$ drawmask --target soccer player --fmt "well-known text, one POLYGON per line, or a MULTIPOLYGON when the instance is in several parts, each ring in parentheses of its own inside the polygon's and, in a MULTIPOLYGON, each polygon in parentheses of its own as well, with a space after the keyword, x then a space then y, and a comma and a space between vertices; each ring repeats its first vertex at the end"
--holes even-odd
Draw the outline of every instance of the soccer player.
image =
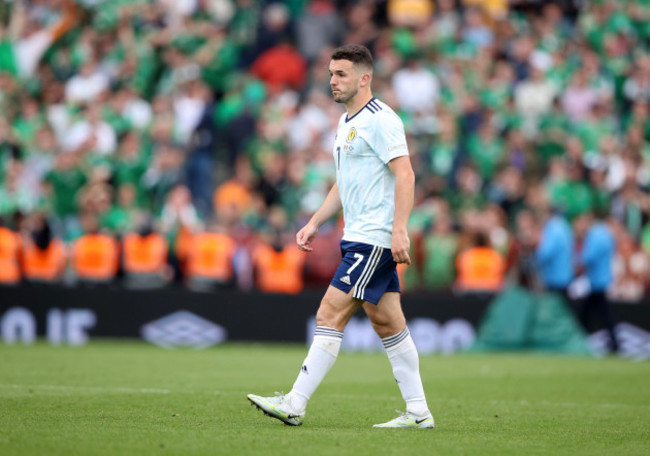
POLYGON ((428 408, 419 372, 418 353, 409 332, 400 304, 400 290, 396 267, 397 263, 410 264, 407 224, 413 204, 414 190, 414 174, 410 162, 402 121, 387 105, 373 97, 371 90, 373 59, 368 49, 359 45, 345 45, 334 50, 329 66, 331 91, 335 101, 344 104, 347 112, 339 120, 333 153, 336 167, 337 179, 324 202, 310 220, 296 235, 297 246, 308 253, 320 226, 343 209, 345 228, 341 243, 342 261, 320 304, 317 315, 313 342, 292 389, 288 394, 266 397, 250 394, 247 398, 266 414, 289 425, 302 425, 307 403, 337 358, 346 324, 362 306, 382 341, 393 369, 393 373, 406 404, 406 412, 392 420, 375 426, 385 428, 434 428, 434 419, 428 408))

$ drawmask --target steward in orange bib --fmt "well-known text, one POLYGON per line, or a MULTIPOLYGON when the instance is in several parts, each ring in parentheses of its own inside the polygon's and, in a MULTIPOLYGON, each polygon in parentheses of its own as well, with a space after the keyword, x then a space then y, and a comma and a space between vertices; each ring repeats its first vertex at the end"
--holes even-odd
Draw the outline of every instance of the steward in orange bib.
POLYGON ((97 219, 95 215, 91 213, 86 213, 81 216, 81 222, 86 234, 82 235, 73 245, 71 262, 72 268, 78 279, 88 283, 109 283, 114 279, 117 273, 119 265, 119 246, 117 241, 111 236, 99 233, 99 227, 97 219))
POLYGON ((186 269, 185 273, 189 287, 196 290, 203 290, 226 285, 233 281, 233 258, 238 244, 217 224, 212 224, 208 231, 192 235, 187 245, 186 269))
POLYGON ((0 285, 15 285, 19 283, 21 278, 19 261, 20 249, 20 239, 19 235, 10 229, 0 225, 0 285))
POLYGON ((504 260, 499 253, 488 245, 488 240, 486 235, 479 232, 476 236, 476 245, 461 253, 457 258, 457 275, 456 288, 462 292, 497 292, 502 288, 505 274, 505 264, 504 260))
POLYGON ((131 288, 157 288, 163 286, 169 279, 171 275, 171 269, 167 264, 167 260, 169 247, 167 239, 162 235, 154 231, 151 222, 147 221, 139 231, 126 234, 122 241, 123 269, 127 286, 131 288))
POLYGON ((304 273, 305 253, 300 251, 294 242, 282 243, 282 234, 276 234, 272 243, 260 242, 253 251, 253 262, 256 278, 255 282, 257 289, 264 292, 277 293, 296 294, 302 291, 304 283, 303 279, 304 273))
POLYGON ((35 220, 37 224, 29 237, 25 238, 24 242, 23 259, 23 273, 25 280, 34 283, 57 283, 60 281, 65 269, 66 263, 66 249, 63 241, 57 238, 53 238, 50 227, 47 221, 44 217, 40 217, 35 220))

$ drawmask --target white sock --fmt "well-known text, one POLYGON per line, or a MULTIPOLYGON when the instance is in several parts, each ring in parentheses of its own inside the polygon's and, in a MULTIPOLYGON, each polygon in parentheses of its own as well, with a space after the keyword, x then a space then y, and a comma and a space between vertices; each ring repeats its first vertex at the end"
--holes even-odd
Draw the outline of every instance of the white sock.
POLYGON ((295 382, 291 391, 288 395, 292 406, 296 412, 303 413, 309 400, 325 376, 333 365, 337 357, 341 344, 343 333, 335 329, 322 326, 317 326, 311 347, 304 361, 300 372, 295 382))
POLYGON ((383 344, 393 369, 393 373, 401 392, 402 396, 406 403, 406 411, 421 417, 429 413, 419 371, 419 360, 417 350, 407 327, 404 330, 395 335, 382 339, 383 344))

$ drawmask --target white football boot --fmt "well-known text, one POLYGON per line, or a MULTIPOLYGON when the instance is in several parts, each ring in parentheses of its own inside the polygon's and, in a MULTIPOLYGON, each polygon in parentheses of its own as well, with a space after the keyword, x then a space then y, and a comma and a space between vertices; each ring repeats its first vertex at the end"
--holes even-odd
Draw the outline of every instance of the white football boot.
POLYGON ((422 416, 418 416, 410 413, 397 411, 400 415, 396 418, 385 423, 377 424, 372 427, 377 428, 410 428, 429 429, 435 427, 434 419, 431 413, 422 416))
POLYGON ((274 397, 264 397, 252 394, 247 395, 248 400, 259 409, 261 409, 265 415, 278 419, 288 425, 295 426, 301 426, 306 413, 294 410, 287 395, 275 392, 276 396, 274 397))

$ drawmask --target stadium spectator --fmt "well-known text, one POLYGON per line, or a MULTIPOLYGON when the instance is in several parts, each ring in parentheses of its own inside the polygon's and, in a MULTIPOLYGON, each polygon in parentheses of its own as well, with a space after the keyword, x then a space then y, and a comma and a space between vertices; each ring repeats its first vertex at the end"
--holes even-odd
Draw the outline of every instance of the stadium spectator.
POLYGON ((285 42, 271 48, 264 52, 256 59, 251 68, 251 73, 265 82, 273 93, 278 93, 285 87, 289 87, 293 89, 298 90, 304 86, 306 74, 306 63, 303 57, 290 44, 285 42))
MULTIPOLYGON (((161 216, 165 219, 163 223, 166 226, 170 217, 173 212, 165 211, 166 202, 174 189, 176 194, 185 193, 179 190, 180 187, 187 189, 183 184, 184 179, 183 172, 183 167, 185 159, 181 149, 170 143, 158 144, 153 158, 149 167, 142 177, 141 182, 149 193, 151 200, 150 204, 154 213, 161 211, 161 216)), ((192 204, 191 198, 188 190, 186 195, 183 196, 183 205, 188 205, 192 204)), ((174 196, 174 200, 178 197, 174 196)))
POLYGON ((482 13, 479 9, 473 8, 468 8, 465 13, 465 22, 461 32, 463 40, 468 45, 479 48, 490 46, 494 40, 494 33, 486 24, 482 13))
POLYGON ((633 303, 641 301, 648 285, 648 277, 650 277, 650 260, 648 254, 643 251, 635 242, 631 235, 619 226, 617 231, 617 250, 613 262, 613 282, 607 292, 607 296, 610 300, 633 303))
POLYGON ((65 138, 64 148, 68 151, 76 151, 80 150, 93 155, 103 156, 112 154, 115 150, 117 146, 117 136, 115 131, 111 125, 102 119, 101 106, 95 103, 89 103, 82 111, 82 116, 78 121, 71 125, 69 129, 65 132, 65 138))
POLYGON ((432 0, 389 0, 387 7, 388 16, 392 25, 399 27, 410 27, 417 28, 427 23, 426 18, 430 17, 434 8, 432 0))
POLYGON ((145 218, 145 212, 141 208, 137 206, 137 194, 135 186, 129 182, 117 187, 115 201, 109 210, 104 211, 100 216, 100 225, 118 237, 128 232, 135 231, 137 227, 145 218))
POLYGON ((551 64, 549 56, 543 57, 538 54, 532 53, 530 65, 531 70, 529 78, 519 83, 516 88, 514 94, 515 104, 522 116, 524 121, 523 128, 529 138, 535 138, 538 132, 540 121, 543 116, 549 112, 552 106, 557 90, 555 86, 546 76, 546 72, 551 64))
MULTIPOLYGON (((29 170, 20 156, 16 156, 6 161, 4 181, 5 187, 0 190, 0 215, 11 216, 15 213, 28 213, 36 209, 39 203, 39 197, 38 186, 34 187, 33 183, 29 177, 29 170)), ((19 149, 15 149, 16 153, 19 153, 19 149)))
POLYGON ((598 218, 591 212, 586 212, 578 217, 575 222, 577 234, 581 241, 581 246, 578 259, 579 270, 585 273, 590 287, 587 296, 582 303, 579 313, 580 320, 585 330, 589 330, 592 316, 595 312, 608 332, 610 339, 610 349, 614 352, 618 352, 619 344, 615 330, 615 318, 608 302, 606 292, 614 280, 612 266, 616 249, 616 241, 606 220, 600 213, 598 218))
POLYGON ((344 43, 357 43, 365 45, 370 45, 380 37, 381 30, 375 19, 377 12, 377 7, 374 2, 366 1, 362 1, 354 4, 348 9, 348 13, 346 17, 347 32, 344 37, 344 43))
POLYGON ((129 232, 122 238, 122 258, 125 281, 127 287, 140 289, 145 288, 159 288, 171 280, 172 272, 167 263, 167 257, 169 248, 167 238, 154 231, 151 220, 144 219, 140 224, 138 231, 129 232))
POLYGON ((573 264, 574 244, 574 237, 570 224, 560 212, 555 211, 548 216, 543 226, 540 239, 535 251, 535 259, 543 287, 548 291, 557 292, 563 296, 567 296, 567 290, 574 276, 573 264))
POLYGON ((23 238, 22 243, 23 249, 22 258, 23 276, 25 280, 31 283, 43 283, 52 284, 59 283, 65 270, 67 261, 66 247, 62 240, 53 237, 51 229, 47 220, 43 215, 36 213, 27 222, 28 233, 23 238))
POLYGON ((72 244, 71 266, 77 280, 86 284, 110 284, 117 275, 119 264, 119 245, 113 237, 99 232, 99 225, 96 214, 86 212, 81 215, 80 220, 84 234, 72 244))
POLYGON ((450 214, 446 213, 439 213, 435 218, 431 231, 424 236, 423 243, 423 254, 422 277, 421 281, 425 289, 450 289, 454 283, 456 276, 456 267, 455 262, 458 251, 458 235, 453 230, 450 214))
MULTIPOLYGON (((26 81, 33 76, 42 58, 52 44, 58 40, 75 25, 79 13, 73 0, 62 1, 63 13, 58 20, 48 27, 43 27, 31 15, 25 2, 15 2, 10 16, 11 20, 7 28, 0 26, 0 46, 3 56, 0 60, 0 72, 5 71, 26 81)), ((52 15, 53 11, 49 9, 48 13, 52 15)))
POLYGON ((269 218, 270 232, 255 246, 252 256, 255 273, 255 281, 257 289, 264 292, 296 294, 303 290, 304 282, 304 274, 305 254, 299 250, 295 243, 293 233, 289 232, 284 210, 276 206, 271 211, 269 218))
POLYGON ((249 209, 252 203, 252 193, 255 177, 248 158, 244 157, 240 157, 235 164, 233 176, 218 187, 214 194, 213 201, 215 213, 219 213, 231 206, 235 207, 240 215, 249 209))
POLYGON ((209 224, 206 231, 194 234, 191 238, 187 250, 185 277, 189 288, 198 291, 206 291, 228 285, 233 282, 233 260, 237 247, 236 242, 227 233, 222 225, 215 221, 209 224))
POLYGON ((518 213, 515 222, 514 238, 506 260, 507 262, 508 280, 517 285, 525 287, 533 290, 538 288, 538 279, 536 259, 535 258, 536 248, 539 241, 539 229, 532 211, 525 209, 518 213))
POLYGON ((341 255, 340 250, 340 241, 342 234, 341 223, 338 221, 324 225, 319 231, 319 235, 311 245, 322 253, 317 256, 311 255, 307 255, 305 261, 305 282, 314 285, 326 286, 331 280, 332 271, 338 267, 341 255))
POLYGON ((569 118, 574 122, 580 121, 586 118, 591 109, 598 101, 598 95, 596 91, 588 85, 587 74, 582 69, 575 72, 568 87, 567 87, 562 96, 562 105, 569 118))
POLYGON ((107 75, 101 71, 95 57, 91 54, 87 60, 81 67, 79 74, 69 79, 65 87, 65 98, 68 103, 75 104, 93 103, 98 100, 100 95, 109 89, 110 80, 107 75))
POLYGON ((0 223, 0 285, 17 285, 20 281, 21 277, 20 264, 20 254, 21 244, 19 234, 0 223))
POLYGON ((298 17, 296 25, 296 37, 299 49, 308 62, 313 63, 319 56, 321 49, 327 46, 337 46, 341 41, 344 30, 344 26, 333 2, 329 0, 311 0, 306 7, 304 12, 298 17))
POLYGON ((425 114, 435 112, 436 104, 439 98, 440 94, 439 82, 435 74, 429 70, 425 68, 420 60, 414 56, 409 59, 405 67, 395 72, 392 79, 392 87, 395 92, 400 108, 405 111, 412 114, 425 114))
POLYGON ((505 276, 505 263, 503 258, 494 248, 490 247, 488 237, 483 233, 479 232, 474 235, 474 246, 460 253, 457 258, 456 265, 457 275, 455 284, 456 290, 462 293, 493 293, 497 292, 503 287, 505 276))
POLYGON ((177 185, 172 188, 168 194, 160 215, 160 230, 167 235, 172 235, 181 227, 186 227, 192 232, 199 232, 203 224, 195 207, 192 202, 190 193, 187 187, 183 185, 177 185))
POLYGON ((431 32, 435 36, 431 39, 435 42, 453 41, 457 35, 461 24, 462 16, 455 4, 455 0, 439 0, 436 4, 436 8, 434 12, 434 19, 431 32))
POLYGON ((78 214, 79 208, 78 193, 87 181, 87 177, 81 169, 79 155, 73 152, 62 152, 56 156, 53 168, 44 178, 45 192, 49 197, 54 213, 56 225, 54 230, 57 237, 61 237, 66 240, 70 240, 78 229, 78 214))

